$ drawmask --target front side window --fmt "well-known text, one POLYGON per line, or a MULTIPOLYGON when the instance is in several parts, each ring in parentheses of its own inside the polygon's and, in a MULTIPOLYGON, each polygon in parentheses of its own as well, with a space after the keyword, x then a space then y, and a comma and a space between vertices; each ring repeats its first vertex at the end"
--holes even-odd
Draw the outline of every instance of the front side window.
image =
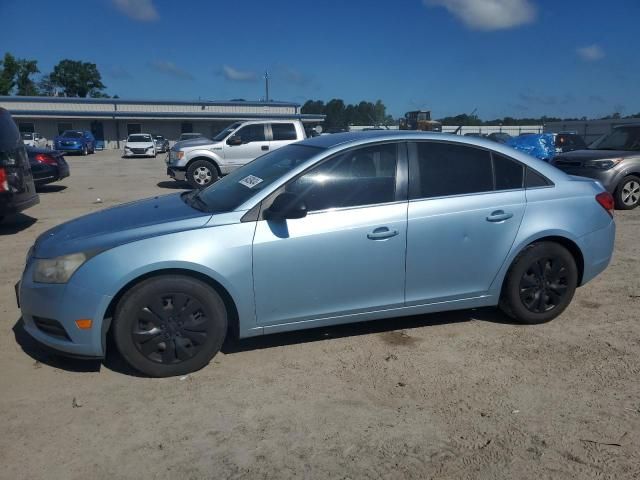
POLYGON ((297 138, 296 130, 294 124, 290 123, 275 123, 271 125, 273 137, 273 141, 296 140, 297 138))
POLYGON ((441 142, 417 142, 409 147, 414 151, 409 164, 409 193, 411 199, 428 198, 493 191, 493 177, 490 151, 468 146, 441 142))
POLYGON ((251 124, 253 125, 248 125, 240 129, 239 131, 235 134, 241 138, 243 144, 248 143, 262 141, 266 141, 264 130, 264 124, 251 124))
POLYGON ((395 200, 397 154, 398 144, 381 144, 373 146, 351 150, 327 160, 287 185, 286 190, 299 196, 305 204, 308 211, 313 211, 387 203, 395 200))

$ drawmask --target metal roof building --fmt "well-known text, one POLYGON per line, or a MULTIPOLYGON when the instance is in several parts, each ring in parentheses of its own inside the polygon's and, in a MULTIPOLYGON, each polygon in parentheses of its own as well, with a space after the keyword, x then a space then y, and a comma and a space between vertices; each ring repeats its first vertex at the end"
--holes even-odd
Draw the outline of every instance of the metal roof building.
POLYGON ((310 115, 300 114, 300 104, 286 102, 208 101, 163 101, 51 97, 30 97, 0 96, 0 106, 9 110, 22 132, 38 132, 50 140, 63 131, 69 129, 90 130, 98 140, 103 140, 106 148, 120 148, 120 142, 130 134, 143 132, 162 135, 174 142, 183 133, 199 132, 206 136, 213 136, 230 123, 240 120, 271 118, 286 119, 300 119, 311 127, 324 121, 324 115, 310 115))

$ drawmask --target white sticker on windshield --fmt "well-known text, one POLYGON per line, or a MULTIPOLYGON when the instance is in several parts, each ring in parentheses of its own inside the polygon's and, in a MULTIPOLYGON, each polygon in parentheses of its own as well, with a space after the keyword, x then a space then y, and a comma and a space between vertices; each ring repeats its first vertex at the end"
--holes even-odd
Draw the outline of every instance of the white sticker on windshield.
POLYGON ((252 188, 256 186, 264 180, 260 178, 252 175, 250 175, 237 182, 249 188, 252 188))

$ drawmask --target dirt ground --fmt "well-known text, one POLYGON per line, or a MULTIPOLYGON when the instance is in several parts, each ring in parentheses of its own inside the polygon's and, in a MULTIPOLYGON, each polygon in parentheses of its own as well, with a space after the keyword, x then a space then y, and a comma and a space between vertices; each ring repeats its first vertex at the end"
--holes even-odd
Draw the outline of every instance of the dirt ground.
POLYGON ((40 204, 0 229, 0 388, 0 479, 238 478, 416 478, 537 478, 640 478, 640 211, 617 212, 618 234, 614 260, 606 272, 577 292, 572 304, 560 318, 543 326, 514 326, 495 310, 467 311, 388 320, 228 343, 208 367, 184 378, 152 379, 137 377, 112 353, 103 364, 58 358, 41 351, 20 328, 13 287, 23 268, 26 252, 38 234, 62 221, 121 202, 174 191, 181 186, 166 177, 163 159, 120 159, 116 152, 101 152, 88 157, 69 157, 73 176, 42 191, 40 204))

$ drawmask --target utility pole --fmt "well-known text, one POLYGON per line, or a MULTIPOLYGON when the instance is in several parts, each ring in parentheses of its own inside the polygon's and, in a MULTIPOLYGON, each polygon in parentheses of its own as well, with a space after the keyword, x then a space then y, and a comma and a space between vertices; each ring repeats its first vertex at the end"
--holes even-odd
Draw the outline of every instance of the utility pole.
POLYGON ((264 79, 265 77, 265 101, 268 102, 269 102, 269 75, 267 70, 265 70, 264 79))

